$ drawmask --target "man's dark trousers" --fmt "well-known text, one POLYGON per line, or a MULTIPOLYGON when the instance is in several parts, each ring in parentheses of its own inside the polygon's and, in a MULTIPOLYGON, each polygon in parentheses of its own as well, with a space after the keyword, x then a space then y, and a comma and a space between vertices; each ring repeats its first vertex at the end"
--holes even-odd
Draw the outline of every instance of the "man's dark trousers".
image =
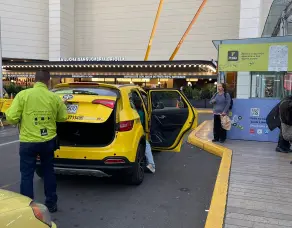
POLYGON ((38 143, 28 143, 20 142, 20 164, 21 180, 21 184, 20 191, 21 189, 21 194, 34 199, 33 182, 34 174, 36 167, 36 159, 38 155, 40 156, 41 164, 42 171, 44 179, 44 185, 46 200, 46 206, 50 207, 55 205, 57 203, 56 184, 56 179, 53 166, 54 153, 57 147, 56 138, 46 142, 38 143))

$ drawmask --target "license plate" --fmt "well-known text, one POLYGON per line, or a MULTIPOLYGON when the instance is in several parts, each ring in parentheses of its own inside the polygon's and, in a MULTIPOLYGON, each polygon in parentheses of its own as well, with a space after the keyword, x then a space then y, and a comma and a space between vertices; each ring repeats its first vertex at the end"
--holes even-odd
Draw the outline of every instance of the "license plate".
POLYGON ((67 106, 67 110, 68 114, 76 114, 78 109, 78 104, 68 104, 67 106))

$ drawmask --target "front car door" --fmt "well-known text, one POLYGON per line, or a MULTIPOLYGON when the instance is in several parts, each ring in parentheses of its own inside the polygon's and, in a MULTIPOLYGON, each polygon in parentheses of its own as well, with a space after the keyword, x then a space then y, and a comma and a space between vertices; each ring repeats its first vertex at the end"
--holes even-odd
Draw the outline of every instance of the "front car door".
POLYGON ((153 90, 149 90, 148 99, 148 108, 150 116, 150 142, 153 150, 167 151, 180 152, 181 144, 182 146, 183 139, 187 132, 192 129, 193 124, 197 117, 192 106, 188 100, 180 91, 173 89, 157 89, 153 90))

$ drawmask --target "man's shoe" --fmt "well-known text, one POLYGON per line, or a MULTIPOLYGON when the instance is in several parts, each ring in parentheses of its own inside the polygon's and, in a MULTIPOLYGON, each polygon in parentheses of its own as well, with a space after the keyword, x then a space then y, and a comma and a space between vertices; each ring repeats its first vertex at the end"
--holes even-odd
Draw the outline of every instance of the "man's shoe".
POLYGON ((224 143, 226 141, 224 140, 219 140, 220 143, 224 143))
POLYGON ((214 139, 213 138, 212 142, 218 142, 220 140, 214 139))
POLYGON ((287 149, 289 150, 286 149, 283 149, 279 147, 278 147, 274 150, 277 152, 283 153, 287 153, 291 150, 287 149))
POLYGON ((46 205, 48 209, 48 210, 50 213, 54 213, 58 211, 57 204, 56 204, 52 206, 48 206, 46 205))

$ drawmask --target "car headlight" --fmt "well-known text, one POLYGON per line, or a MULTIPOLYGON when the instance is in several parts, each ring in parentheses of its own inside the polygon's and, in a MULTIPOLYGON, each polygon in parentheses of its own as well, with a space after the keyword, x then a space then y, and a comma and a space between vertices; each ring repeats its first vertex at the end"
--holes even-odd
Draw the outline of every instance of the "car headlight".
POLYGON ((32 201, 30 204, 30 208, 31 207, 36 218, 42 222, 46 224, 50 227, 52 227, 51 215, 50 214, 47 208, 47 207, 42 204, 36 203, 32 201))

